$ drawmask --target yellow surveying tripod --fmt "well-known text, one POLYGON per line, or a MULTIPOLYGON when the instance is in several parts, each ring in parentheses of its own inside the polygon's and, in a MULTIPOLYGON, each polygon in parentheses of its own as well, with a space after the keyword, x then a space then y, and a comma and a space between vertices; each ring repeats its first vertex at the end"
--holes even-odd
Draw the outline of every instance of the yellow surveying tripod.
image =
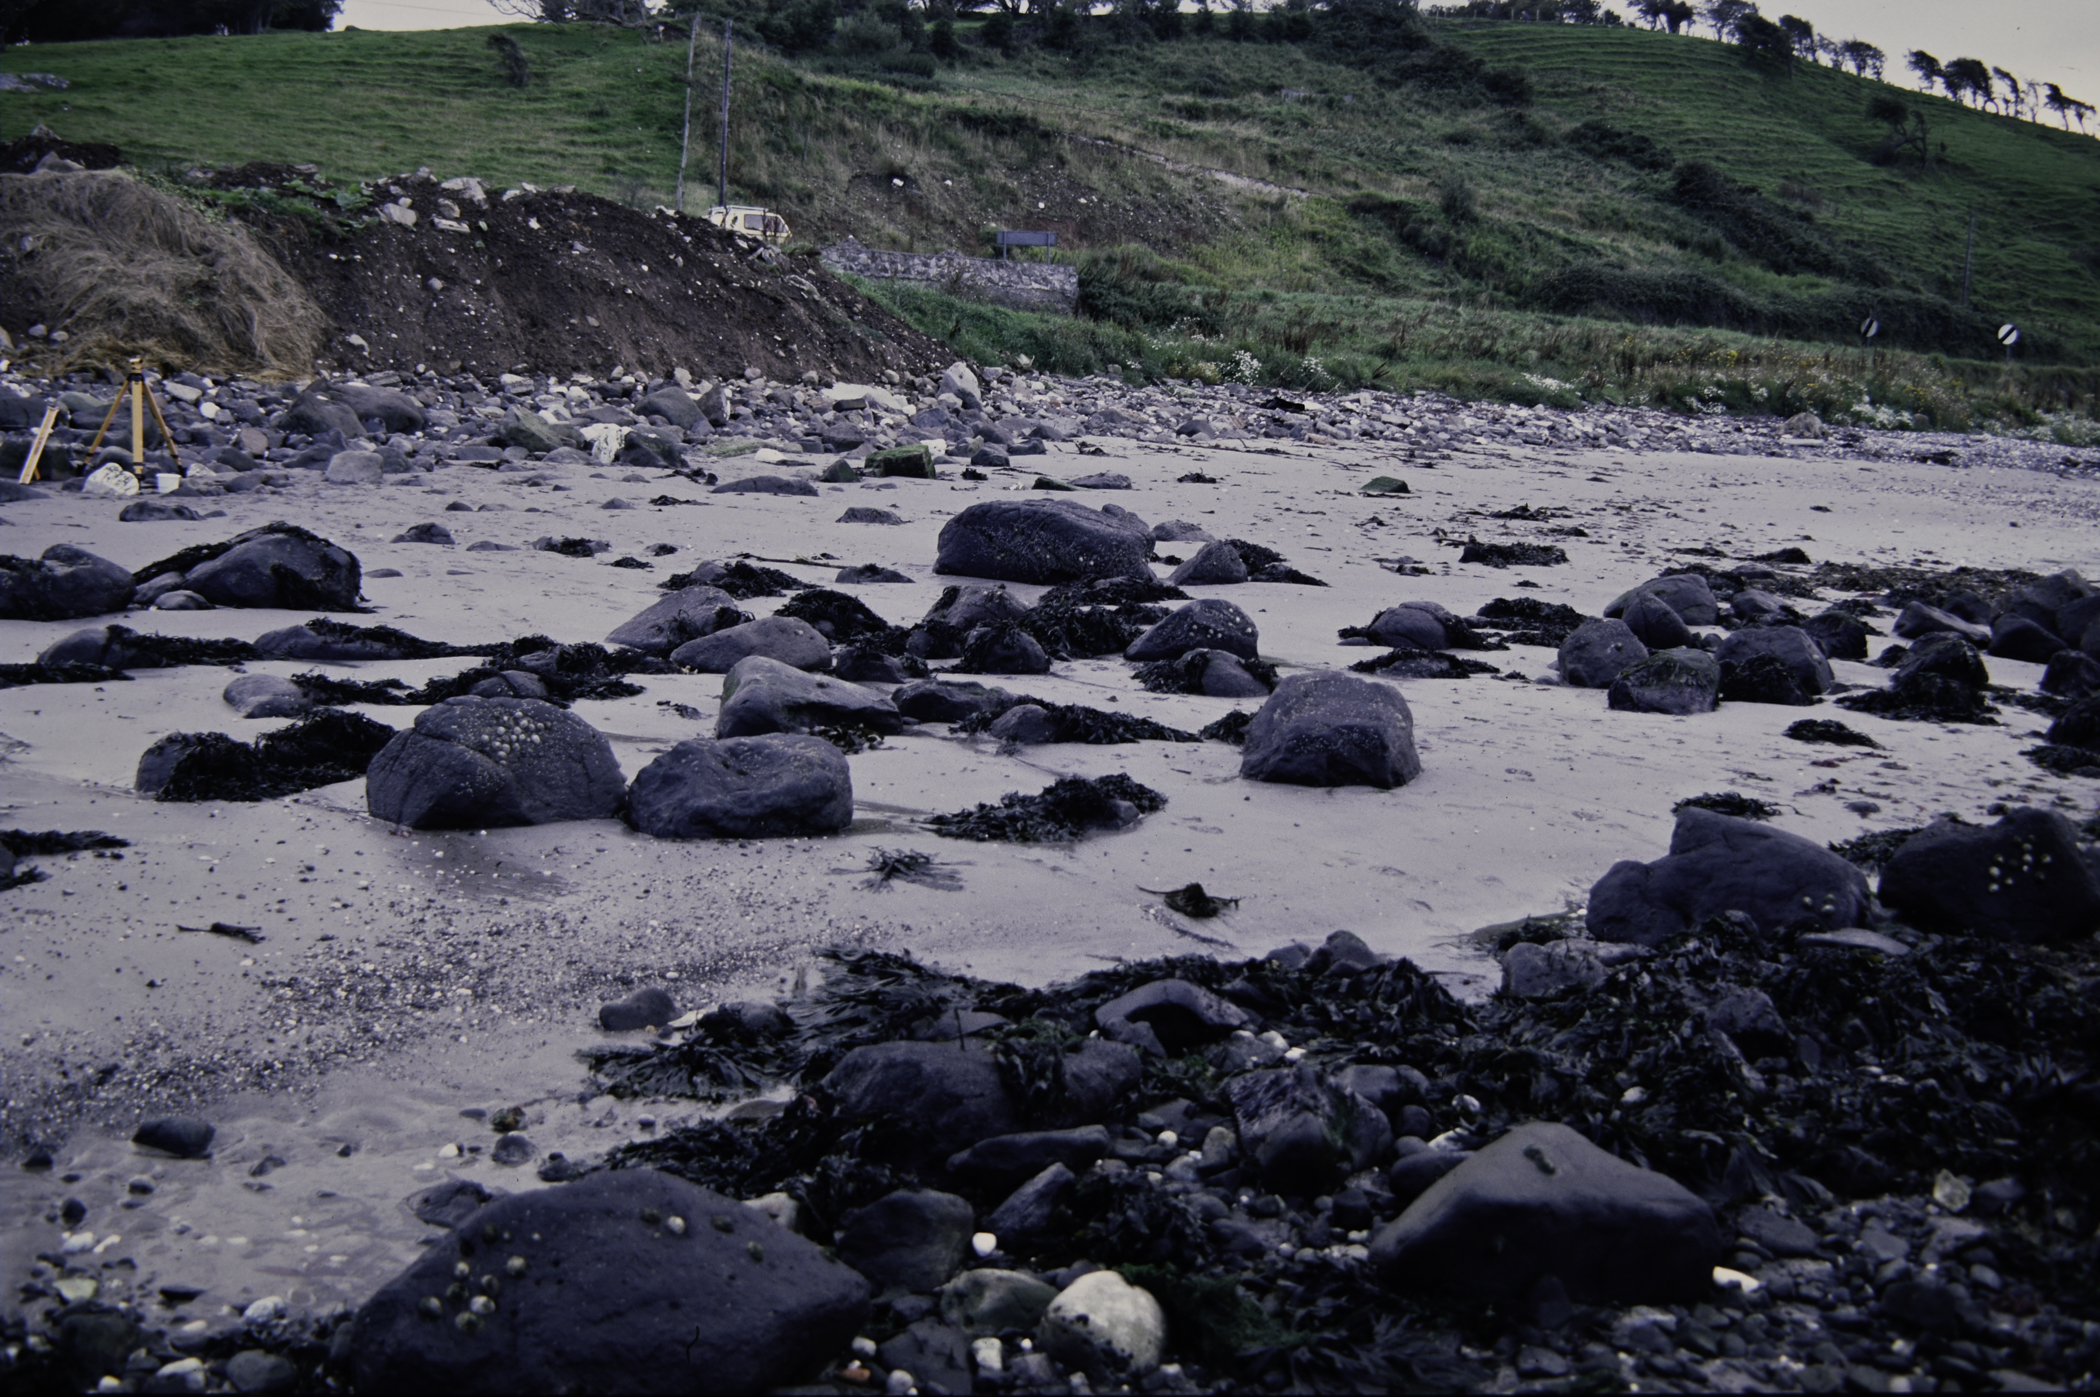
MULTIPOLYGON (((131 406, 132 472, 143 478, 145 471, 145 410, 149 408, 168 449, 173 452, 173 439, 158 402, 147 386, 142 357, 132 357, 125 385, 129 389, 131 406)), ((125 401, 125 394, 121 389, 88 449, 90 459, 97 450, 125 401)))

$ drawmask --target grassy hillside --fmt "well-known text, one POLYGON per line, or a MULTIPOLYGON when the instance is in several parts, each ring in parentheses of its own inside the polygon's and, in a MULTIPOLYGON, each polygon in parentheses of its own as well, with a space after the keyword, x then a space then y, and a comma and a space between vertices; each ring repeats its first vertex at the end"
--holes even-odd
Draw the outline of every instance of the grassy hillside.
MULTIPOLYGON (((1876 84, 1812 66, 1768 76, 1719 43, 1643 31, 1446 23, 1441 42, 1532 78, 1533 98, 1520 106, 1342 61, 1334 46, 1129 38, 1005 56, 977 46, 930 81, 877 83, 739 46, 732 128, 731 196, 779 206, 810 241, 851 233, 876 246, 975 248, 988 226, 1055 227, 1083 268, 1094 319, 1074 324, 986 312, 928 296, 890 298, 923 327, 991 358, 1021 351, 1070 369, 1115 362, 1178 376, 1250 375, 1268 381, 1425 383, 1512 396, 1588 393, 1695 405, 1810 406, 1842 417, 1856 404, 1948 422, 2089 406, 2100 374, 2100 142, 1902 92, 1930 123, 1936 162, 1871 163, 1884 129, 1863 114, 1876 84), (1998 320, 2022 324, 2027 362, 2009 374, 1991 352, 1998 320), (1879 314, 1897 351, 1862 356, 1849 338, 1862 313, 1879 314), (1970 211, 1979 214, 1971 311, 1957 307, 1970 211)), ((0 97, 0 139, 44 122, 69 139, 114 141, 145 166, 311 161, 338 179, 430 168, 506 183, 572 184, 634 202, 668 200, 676 182, 685 48, 577 26, 514 26, 535 73, 525 90, 507 87, 486 30, 239 37, 11 49, 8 68, 56 71, 74 82, 66 92, 0 97)), ((695 114, 688 206, 713 202, 713 95, 703 89, 695 114)), ((719 43, 702 36, 699 73, 719 73, 719 43)))

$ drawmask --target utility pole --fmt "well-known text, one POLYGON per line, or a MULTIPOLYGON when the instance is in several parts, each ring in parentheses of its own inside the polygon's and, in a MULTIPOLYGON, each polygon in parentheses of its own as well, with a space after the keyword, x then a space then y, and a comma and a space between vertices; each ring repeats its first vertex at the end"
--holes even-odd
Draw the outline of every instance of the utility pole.
POLYGON ((1960 307, 1965 310, 1969 307, 1973 261, 1974 238, 1977 216, 1973 210, 1969 216, 1968 231, 1960 307))
POLYGON ((725 19, 723 36, 724 56, 718 177, 718 205, 727 206, 726 194, 730 101, 732 27, 730 20, 725 19))
POLYGON ((683 214, 684 183, 690 144, 693 70, 697 40, 698 16, 697 12, 689 18, 689 39, 688 62, 685 77, 684 126, 681 147, 681 158, 678 176, 675 203, 677 212, 683 214))

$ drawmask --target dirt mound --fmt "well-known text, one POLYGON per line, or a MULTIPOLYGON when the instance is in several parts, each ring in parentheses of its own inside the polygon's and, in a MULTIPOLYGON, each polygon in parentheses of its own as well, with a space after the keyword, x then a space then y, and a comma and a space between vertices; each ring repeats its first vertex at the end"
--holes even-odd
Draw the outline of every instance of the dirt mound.
POLYGON ((753 247, 696 218, 640 211, 590 195, 568 192, 490 193, 478 204, 467 189, 448 190, 425 178, 374 185, 354 221, 338 216, 348 201, 288 167, 252 165, 220 177, 226 183, 309 201, 327 216, 312 218, 268 212, 273 200, 261 199, 243 215, 265 229, 279 256, 319 302, 332 326, 321 367, 413 371, 419 363, 446 372, 498 373, 509 370, 602 375, 615 366, 664 377, 680 366, 699 377, 739 375, 748 367, 787 382, 810 370, 846 380, 936 369, 950 357, 938 345, 817 268, 753 247))

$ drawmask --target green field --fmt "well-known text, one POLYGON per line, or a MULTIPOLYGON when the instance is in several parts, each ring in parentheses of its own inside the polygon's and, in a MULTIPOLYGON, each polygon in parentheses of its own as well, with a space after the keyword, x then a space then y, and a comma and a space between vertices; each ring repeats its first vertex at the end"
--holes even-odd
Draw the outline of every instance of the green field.
MULTIPOLYGON (((929 296, 885 296, 919 325, 985 358, 1027 352, 1052 367, 1325 384, 1436 385, 1471 394, 1814 407, 1830 416, 2048 426, 2066 410, 2089 416, 2100 379, 2100 142, 1810 66, 1770 75, 1715 42, 1637 30, 1449 22, 1434 29, 1441 43, 1531 75, 1532 100, 1515 106, 1392 76, 1384 63, 1350 64, 1321 44, 1132 38, 1002 55, 978 46, 928 80, 853 76, 838 58, 789 61, 740 43, 732 114, 731 197, 779 207, 809 244, 851 233, 873 246, 977 249, 991 226, 1058 228, 1097 318, 1074 324, 985 311, 929 296), (1873 92, 1898 94, 1929 119, 1936 162, 1868 160, 1884 129, 1864 114, 1873 92), (1688 204, 1680 186, 1688 161, 1716 167, 1723 204, 1688 204), (2008 371, 1989 338, 2000 320, 2023 327, 2022 363, 2008 371), (1958 307, 1970 213, 1978 215, 1970 310, 1958 307), (1865 312, 1890 329, 1871 357, 1850 336, 1865 312), (1613 152, 1626 137, 1653 143, 1645 162, 1613 152)), ((113 141, 138 165, 172 176, 193 165, 310 161, 337 180, 430 169, 502 183, 571 184, 634 203, 669 202, 677 181, 686 47, 604 27, 519 25, 508 29, 532 58, 532 85, 507 87, 486 30, 204 38, 14 48, 6 67, 68 77, 67 91, 0 97, 0 139, 44 122, 67 139, 113 141)), ((702 35, 687 206, 713 203, 717 39, 702 35)))

